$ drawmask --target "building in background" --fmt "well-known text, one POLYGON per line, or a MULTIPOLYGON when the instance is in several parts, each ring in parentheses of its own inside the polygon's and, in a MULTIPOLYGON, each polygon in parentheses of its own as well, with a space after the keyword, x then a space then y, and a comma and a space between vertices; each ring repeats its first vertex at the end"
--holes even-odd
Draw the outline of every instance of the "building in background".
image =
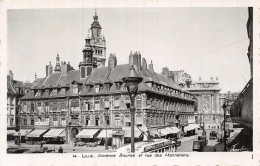
POLYGON ((19 124, 18 123, 18 112, 20 107, 19 106, 19 99, 27 93, 30 92, 30 88, 32 85, 31 83, 14 80, 14 76, 11 70, 10 70, 7 77, 7 139, 9 140, 15 132, 15 129, 16 131, 19 124))
POLYGON ((20 122, 22 126, 21 130, 29 131, 26 135, 28 143, 43 140, 59 142, 73 143, 77 140, 88 142, 96 141, 99 137, 103 141, 106 136, 113 145, 120 146, 126 142, 130 142, 130 130, 131 122, 129 106, 130 106, 130 100, 125 86, 121 79, 127 75, 132 64, 139 75, 143 77, 143 81, 139 84, 138 93, 135 100, 136 109, 135 126, 136 124, 135 135, 136 139, 142 139, 148 130, 156 137, 167 137, 171 134, 176 134, 183 130, 186 132, 195 130, 196 126, 187 124, 188 120, 194 121, 194 109, 195 101, 191 93, 182 89, 171 79, 168 67, 163 68, 161 74, 155 72, 152 63, 148 65, 145 58, 141 58, 140 52, 130 53, 129 58, 129 63, 118 65, 116 55, 111 53, 108 62, 108 66, 103 66, 105 63, 105 39, 100 37, 101 31, 101 27, 98 22, 98 17, 95 13, 94 20, 91 26, 91 31, 92 37, 88 36, 85 40, 86 44, 83 50, 83 57, 81 62, 79 62, 79 70, 74 70, 72 66, 64 62, 60 62, 60 57, 57 55, 54 71, 51 63, 46 66, 46 77, 35 79, 31 88, 30 92, 20 99, 21 103, 20 122), (96 45, 103 45, 102 47, 96 45))
POLYGON ((193 82, 190 75, 181 70, 182 71, 172 71, 170 72, 170 76, 183 90, 188 91, 195 96, 197 101, 195 105, 195 116, 194 116, 196 124, 200 125, 200 127, 204 126, 207 129, 219 129, 221 126, 221 119, 223 122, 223 114, 221 111, 219 103, 220 99, 220 90, 218 78, 217 77, 214 81, 213 77, 208 81, 202 81, 200 77, 197 82, 193 82))

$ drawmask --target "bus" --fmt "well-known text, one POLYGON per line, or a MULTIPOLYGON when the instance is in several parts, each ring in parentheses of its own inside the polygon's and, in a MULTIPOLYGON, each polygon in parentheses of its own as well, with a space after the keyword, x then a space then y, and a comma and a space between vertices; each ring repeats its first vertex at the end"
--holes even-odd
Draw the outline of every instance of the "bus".
MULTIPOLYGON (((146 141, 136 142, 135 145, 135 153, 169 153, 176 152, 176 143, 173 141, 166 139, 152 139, 154 140, 146 141)), ((129 144, 124 146, 123 146, 117 149, 116 152, 117 153, 131 153, 131 144, 129 144)))

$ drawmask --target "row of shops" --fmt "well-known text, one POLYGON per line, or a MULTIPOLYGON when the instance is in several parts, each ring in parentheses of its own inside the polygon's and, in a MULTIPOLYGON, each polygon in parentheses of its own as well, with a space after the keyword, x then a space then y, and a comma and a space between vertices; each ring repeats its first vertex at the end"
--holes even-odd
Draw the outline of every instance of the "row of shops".
MULTIPOLYGON (((109 146, 113 146, 120 147, 123 145, 131 142, 131 127, 124 127, 120 129, 103 128, 101 129, 99 128, 95 129, 85 128, 78 132, 74 132, 74 134, 70 134, 70 131, 64 128, 40 129, 37 128, 33 129, 22 129, 16 132, 15 130, 8 130, 7 134, 9 138, 13 138, 17 144, 20 139, 22 143, 33 144, 41 144, 42 142, 52 144, 74 143, 81 142, 86 142, 84 143, 93 142, 98 143, 98 145, 104 145, 106 139, 109 146), (66 141, 68 139, 71 141, 66 141)), ((143 127, 139 127, 135 126, 134 134, 136 141, 144 141, 150 138, 179 138, 183 135, 191 135, 196 134, 196 130, 199 126, 196 124, 190 124, 184 127, 178 128, 174 126, 151 128, 143 127)), ((71 131, 74 131, 74 127, 73 129, 71 131)))

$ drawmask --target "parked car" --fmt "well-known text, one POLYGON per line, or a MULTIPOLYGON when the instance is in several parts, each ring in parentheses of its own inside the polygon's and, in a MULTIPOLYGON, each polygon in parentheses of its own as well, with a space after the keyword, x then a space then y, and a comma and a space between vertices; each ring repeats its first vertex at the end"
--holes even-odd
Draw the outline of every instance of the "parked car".
POLYGON ((199 140, 197 141, 193 141, 193 146, 192 150, 195 151, 202 151, 203 149, 203 141, 199 140))
POLYGON ((23 148, 8 148, 7 151, 7 153, 23 153, 27 151, 29 151, 29 149, 23 148))
POLYGON ((203 145, 203 146, 208 144, 208 141, 206 136, 198 136, 198 141, 202 141, 203 145))
POLYGON ((216 131, 212 131, 211 130, 209 139, 216 139, 217 137, 217 132, 216 131))

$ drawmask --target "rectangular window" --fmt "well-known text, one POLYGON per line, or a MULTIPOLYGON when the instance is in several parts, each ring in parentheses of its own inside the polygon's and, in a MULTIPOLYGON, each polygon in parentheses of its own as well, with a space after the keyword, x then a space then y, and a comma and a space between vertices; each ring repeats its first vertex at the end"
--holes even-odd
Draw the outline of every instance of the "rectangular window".
POLYGON ((13 125, 14 119, 10 119, 10 126, 13 126, 14 124, 13 125))
POLYGON ((142 100, 141 99, 137 99, 136 102, 136 107, 137 109, 141 109, 142 103, 141 102, 142 100))
POLYGON ((97 110, 100 110, 100 106, 99 101, 96 101, 95 104, 95 108, 93 109, 97 110))
POLYGON ((89 126, 90 124, 90 117, 88 116, 85 118, 86 126, 89 126))
POLYGON ((126 127, 130 127, 131 126, 131 122, 126 122, 126 127))
POLYGON ((85 108, 86 110, 90 110, 90 103, 88 102, 85 103, 85 108))
POLYGON ((114 107, 118 108, 120 105, 120 101, 119 100, 115 100, 114 103, 114 107))
POLYGON ((64 118, 61 119, 61 124, 62 126, 66 126, 66 119, 64 118))
POLYGON ((45 119, 45 122, 49 122, 49 118, 47 116, 45 119))
POLYGON ((53 118, 53 125, 55 126, 59 125, 58 124, 57 118, 53 118))
POLYGON ((110 102, 109 101, 105 101, 105 108, 109 108, 110 106, 110 102))
POLYGON ((120 120, 121 119, 115 119, 115 126, 120 126, 121 125, 120 120))
POLYGON ((98 126, 99 126, 99 118, 95 118, 95 125, 98 126))
POLYGON ((11 111, 10 114, 13 115, 15 114, 15 112, 13 108, 11 108, 10 111, 11 111))
POLYGON ((27 119, 24 119, 24 125, 27 125, 27 119))
POLYGON ((34 119, 31 119, 31 125, 34 125, 34 119))

